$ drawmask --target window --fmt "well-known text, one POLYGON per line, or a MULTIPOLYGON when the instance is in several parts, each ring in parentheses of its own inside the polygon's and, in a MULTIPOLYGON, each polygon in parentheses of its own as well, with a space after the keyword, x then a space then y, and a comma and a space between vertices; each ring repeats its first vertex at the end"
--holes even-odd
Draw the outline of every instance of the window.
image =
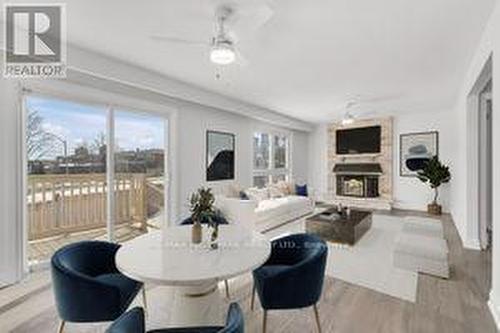
POLYGON ((270 148, 269 135, 262 133, 256 133, 254 136, 254 169, 259 170, 265 170, 269 169, 270 165, 269 156, 270 158, 270 148))
POLYGON ((270 133, 254 133, 253 179, 253 185, 257 187, 264 187, 271 182, 274 183, 283 180, 288 180, 290 172, 289 167, 289 139, 286 135, 270 133))

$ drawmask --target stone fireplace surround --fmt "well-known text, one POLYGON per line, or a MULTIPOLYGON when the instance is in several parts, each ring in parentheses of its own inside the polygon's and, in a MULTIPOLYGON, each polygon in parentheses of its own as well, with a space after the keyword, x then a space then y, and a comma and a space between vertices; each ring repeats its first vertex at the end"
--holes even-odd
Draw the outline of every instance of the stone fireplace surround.
MULTIPOLYGON (((392 144, 392 117, 384 117, 386 118, 368 119, 357 120, 352 124, 345 126, 337 123, 333 123, 328 126, 328 168, 329 172, 328 177, 328 198, 335 203, 354 207, 374 209, 384 209, 388 210, 392 208, 392 153, 393 149, 392 144), (381 153, 371 154, 347 155, 336 155, 336 129, 356 128, 374 126, 381 125, 381 153), (344 184, 339 184, 339 181, 345 181, 347 176, 354 180, 363 178, 364 183, 363 196, 359 195, 360 191, 359 185, 353 187, 359 192, 355 193, 346 193, 338 190, 344 184), (367 193, 366 182, 370 180, 374 183, 376 178, 378 193, 367 193)), ((352 185, 357 184, 353 180, 352 185)))

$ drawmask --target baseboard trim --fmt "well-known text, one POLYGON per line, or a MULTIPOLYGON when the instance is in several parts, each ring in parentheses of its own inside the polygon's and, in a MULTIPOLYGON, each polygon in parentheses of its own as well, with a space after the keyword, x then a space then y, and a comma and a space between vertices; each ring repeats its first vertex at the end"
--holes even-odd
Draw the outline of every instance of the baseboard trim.
POLYGON ((4 274, 4 272, 0 272, 0 288, 4 288, 5 287, 13 284, 19 280, 15 280, 10 276, 7 275, 9 274, 4 274))
POLYGON ((491 314, 494 320, 498 331, 500 331, 500 307, 494 304, 491 293, 487 304, 491 314))
POLYGON ((463 244, 464 248, 468 249, 477 250, 481 250, 481 247, 479 239, 467 239, 463 244))

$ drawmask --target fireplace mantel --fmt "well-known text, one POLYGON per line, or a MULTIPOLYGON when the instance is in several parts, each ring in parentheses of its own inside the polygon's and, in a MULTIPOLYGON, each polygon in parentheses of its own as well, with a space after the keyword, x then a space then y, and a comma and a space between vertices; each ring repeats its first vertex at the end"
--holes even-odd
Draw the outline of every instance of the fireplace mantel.
POLYGON ((338 175, 342 174, 351 175, 382 175, 383 171, 382 166, 378 163, 338 163, 334 165, 333 172, 338 175))

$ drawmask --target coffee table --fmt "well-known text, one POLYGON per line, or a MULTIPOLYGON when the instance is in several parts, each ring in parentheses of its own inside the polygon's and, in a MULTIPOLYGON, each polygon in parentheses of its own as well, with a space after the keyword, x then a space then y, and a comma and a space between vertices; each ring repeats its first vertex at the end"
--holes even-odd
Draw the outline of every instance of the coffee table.
POLYGON ((349 216, 342 216, 337 213, 337 207, 332 207, 321 213, 315 215, 306 219, 306 233, 314 234, 326 241, 350 245, 354 245, 371 227, 372 223, 372 213, 368 211, 357 210, 351 209, 349 216))

